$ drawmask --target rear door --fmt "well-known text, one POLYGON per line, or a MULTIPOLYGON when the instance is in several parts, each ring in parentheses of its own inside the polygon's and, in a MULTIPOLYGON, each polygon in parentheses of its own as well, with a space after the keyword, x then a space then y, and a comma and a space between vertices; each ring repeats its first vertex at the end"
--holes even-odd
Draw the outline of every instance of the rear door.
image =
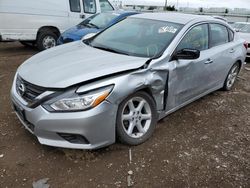
POLYGON ((233 40, 234 36, 234 32, 230 30, 227 26, 221 24, 215 23, 211 23, 210 25, 209 23, 210 29, 210 43, 209 45, 212 56, 211 57, 211 73, 213 77, 212 84, 214 87, 223 84, 229 70, 234 63, 235 59, 237 59, 236 54, 235 54, 237 46, 234 42, 233 40))

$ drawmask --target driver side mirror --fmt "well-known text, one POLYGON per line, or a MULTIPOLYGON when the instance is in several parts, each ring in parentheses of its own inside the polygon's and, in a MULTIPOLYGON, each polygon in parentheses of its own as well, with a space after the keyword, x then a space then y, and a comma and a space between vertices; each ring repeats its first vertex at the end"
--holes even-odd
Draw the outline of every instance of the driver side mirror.
POLYGON ((187 60, 191 60, 198 59, 200 56, 200 51, 195 49, 183 49, 181 50, 176 52, 173 57, 174 60, 183 59, 187 60))

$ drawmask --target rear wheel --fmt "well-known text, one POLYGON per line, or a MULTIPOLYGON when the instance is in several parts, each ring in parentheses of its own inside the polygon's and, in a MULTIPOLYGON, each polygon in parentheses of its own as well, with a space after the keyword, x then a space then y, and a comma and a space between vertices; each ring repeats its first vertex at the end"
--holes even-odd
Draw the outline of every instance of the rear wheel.
POLYGON ((38 49, 42 51, 43 50, 45 50, 56 46, 56 44, 58 37, 57 35, 48 29, 46 29, 42 31, 38 34, 37 41, 37 45, 38 49))
POLYGON ((137 145, 142 143, 149 139, 153 133, 157 120, 156 106, 154 101, 151 96, 144 92, 137 92, 124 100, 119 106, 117 117, 117 129, 116 127, 118 139, 123 143, 130 145, 137 145))
POLYGON ((239 72, 240 68, 240 64, 238 62, 234 64, 230 70, 224 83, 223 90, 227 91, 231 90, 235 82, 239 72))

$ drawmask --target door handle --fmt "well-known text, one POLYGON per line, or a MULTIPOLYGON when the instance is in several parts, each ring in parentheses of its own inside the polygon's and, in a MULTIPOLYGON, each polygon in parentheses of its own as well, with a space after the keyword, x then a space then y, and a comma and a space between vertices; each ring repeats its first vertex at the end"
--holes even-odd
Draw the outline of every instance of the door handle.
POLYGON ((85 14, 80 14, 80 18, 84 19, 85 18, 85 14))
POLYGON ((231 49, 230 52, 230 53, 234 53, 235 51, 235 49, 231 49))
POLYGON ((208 60, 204 63, 206 64, 210 64, 214 62, 214 61, 210 59, 206 59, 208 60))

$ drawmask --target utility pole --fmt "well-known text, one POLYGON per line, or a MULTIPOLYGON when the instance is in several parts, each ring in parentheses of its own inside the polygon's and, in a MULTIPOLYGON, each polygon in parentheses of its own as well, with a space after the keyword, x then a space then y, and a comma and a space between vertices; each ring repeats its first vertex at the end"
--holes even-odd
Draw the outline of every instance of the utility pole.
POLYGON ((167 10, 167 0, 165 0, 165 10, 167 10))

